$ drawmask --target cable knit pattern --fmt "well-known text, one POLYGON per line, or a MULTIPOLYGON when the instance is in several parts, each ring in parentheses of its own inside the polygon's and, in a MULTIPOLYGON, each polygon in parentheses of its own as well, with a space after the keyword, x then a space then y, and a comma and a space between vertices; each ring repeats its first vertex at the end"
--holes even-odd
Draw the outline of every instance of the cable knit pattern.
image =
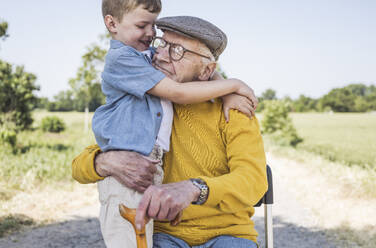
POLYGON ((218 235, 232 235, 238 237, 250 239, 256 242, 257 233, 250 218, 254 213, 253 205, 260 199, 267 189, 265 156, 257 118, 250 119, 236 111, 230 111, 230 122, 226 123, 223 115, 221 101, 215 101, 189 105, 174 105, 174 122, 171 140, 171 151, 165 155, 165 174, 164 183, 176 182, 193 178, 201 178, 206 181, 210 189, 208 202, 201 206, 192 205, 184 210, 181 224, 173 228, 168 222, 155 222, 155 232, 161 231, 175 236, 184 240, 192 246, 201 244, 218 235))

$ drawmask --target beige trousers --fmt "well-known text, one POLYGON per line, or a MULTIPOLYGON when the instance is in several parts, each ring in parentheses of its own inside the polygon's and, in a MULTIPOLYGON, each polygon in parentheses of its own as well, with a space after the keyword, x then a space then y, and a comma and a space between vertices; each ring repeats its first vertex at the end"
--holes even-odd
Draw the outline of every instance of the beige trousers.
MULTIPOLYGON (((106 247, 111 248, 137 248, 136 239, 136 235, 132 225, 119 214, 119 204, 121 203, 130 208, 137 208, 140 201, 143 195, 121 184, 113 177, 107 177, 98 183, 99 200, 101 204, 99 217, 101 230, 106 247)), ((163 178, 162 161, 163 151, 159 146, 155 146, 149 157, 161 161, 157 166, 157 171, 154 177, 154 184, 158 185, 162 183, 163 178)), ((145 228, 148 248, 152 248, 153 244, 152 240, 153 230, 153 222, 151 219, 145 228)))

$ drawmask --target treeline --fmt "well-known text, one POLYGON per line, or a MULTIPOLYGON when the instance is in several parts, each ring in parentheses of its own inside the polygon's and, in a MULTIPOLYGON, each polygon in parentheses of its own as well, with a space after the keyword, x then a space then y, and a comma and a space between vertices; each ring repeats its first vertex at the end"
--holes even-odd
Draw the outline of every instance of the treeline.
MULTIPOLYGON (((290 112, 363 112, 376 111, 376 86, 372 85, 368 86, 364 84, 350 84, 350 85, 340 88, 333 89, 328 93, 321 97, 316 99, 301 94, 296 100, 289 97, 278 99, 276 95, 276 91, 272 89, 268 89, 259 96, 259 105, 257 111, 260 112, 264 110, 265 106, 265 100, 282 100, 287 103, 290 112)), ((62 91, 58 94, 54 96, 53 100, 49 100, 46 98, 40 98, 37 107, 51 111, 84 111, 86 105, 88 104, 89 111, 93 111, 102 104, 104 103, 105 99, 100 87, 100 83, 96 82, 88 87, 89 92, 88 96, 83 92, 79 92, 79 94, 75 94, 73 90, 62 91)))
POLYGON ((263 92, 259 99, 260 104, 257 110, 259 112, 263 111, 265 107, 265 100, 282 100, 289 105, 288 106, 290 112, 331 112, 329 111, 338 112, 363 112, 376 111, 376 86, 372 85, 368 86, 360 83, 358 84, 351 84, 345 87, 332 89, 330 92, 319 98, 315 99, 301 94, 297 99, 292 99, 289 97, 285 97, 281 99, 277 99, 275 90, 269 89, 263 92))
POLYGON ((75 94, 73 90, 69 89, 69 90, 62 91, 55 95, 51 101, 45 97, 39 98, 36 108, 41 109, 45 109, 52 112, 64 112, 73 111, 84 112, 86 107, 88 107, 88 110, 92 112, 101 105, 105 103, 105 97, 102 92, 100 83, 95 83, 88 88, 89 94, 89 98, 82 92, 75 94))

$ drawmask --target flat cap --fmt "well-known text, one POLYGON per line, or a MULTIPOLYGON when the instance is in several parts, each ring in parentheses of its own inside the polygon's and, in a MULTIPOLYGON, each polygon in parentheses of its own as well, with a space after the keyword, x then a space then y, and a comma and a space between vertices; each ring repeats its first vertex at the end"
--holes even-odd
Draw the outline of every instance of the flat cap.
POLYGON ((188 16, 174 16, 172 17, 164 17, 157 20, 156 23, 157 27, 163 31, 166 30, 170 31, 192 38, 197 39, 205 44, 210 50, 214 56, 217 61, 219 55, 223 52, 227 45, 227 37, 225 33, 213 24, 205 20, 196 17, 188 16))

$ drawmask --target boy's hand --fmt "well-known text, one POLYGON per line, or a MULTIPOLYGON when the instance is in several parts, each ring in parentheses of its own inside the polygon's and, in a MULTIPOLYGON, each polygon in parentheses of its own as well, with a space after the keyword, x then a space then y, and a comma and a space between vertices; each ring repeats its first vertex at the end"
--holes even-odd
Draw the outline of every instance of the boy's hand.
POLYGON ((250 88, 250 87, 240 80, 236 79, 229 79, 231 80, 235 80, 238 85, 238 89, 235 93, 239 94, 240 95, 248 98, 252 103, 254 109, 256 109, 258 104, 258 101, 254 93, 253 89, 250 88))
POLYGON ((254 107, 252 102, 246 97, 236 94, 230 94, 222 97, 223 105, 223 110, 225 117, 227 123, 229 120, 229 111, 230 109, 234 109, 238 110, 246 115, 250 118, 255 115, 255 107, 254 107))

